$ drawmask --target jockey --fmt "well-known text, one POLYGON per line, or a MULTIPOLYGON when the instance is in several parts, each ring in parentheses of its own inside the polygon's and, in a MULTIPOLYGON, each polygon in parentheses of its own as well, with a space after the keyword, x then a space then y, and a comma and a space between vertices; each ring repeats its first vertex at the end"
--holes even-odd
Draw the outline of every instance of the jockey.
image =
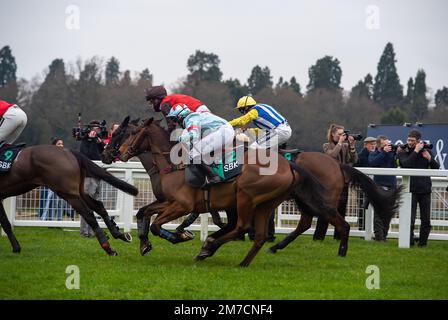
MULTIPOLYGON (((171 108, 178 104, 184 105, 193 112, 211 112, 206 105, 205 105, 199 100, 187 95, 177 94, 167 95, 166 89, 162 86, 154 86, 146 90, 146 99, 153 108, 155 112, 161 112, 166 117, 169 112, 170 112, 171 108)), ((169 129, 174 129, 173 124, 167 122, 169 129)))
POLYGON ((15 104, 11 104, 5 101, 0 100, 0 147, 5 143, 12 144, 18 137, 21 133, 25 127, 27 123, 27 117, 25 113, 19 106, 15 104))
POLYGON ((234 136, 234 131, 232 126, 225 120, 209 112, 192 112, 186 105, 178 104, 171 108, 167 118, 171 118, 185 129, 184 133, 179 137, 178 141, 189 144, 192 139, 192 148, 190 148, 189 155, 193 165, 189 166, 192 170, 198 169, 204 173, 206 177, 206 184, 211 183, 216 183, 221 182, 221 178, 204 162, 204 156, 209 156, 213 150, 216 156, 221 154, 223 146, 232 144, 234 136))
POLYGON ((245 126, 251 122, 253 122, 257 128, 251 129, 255 131, 257 138, 249 147, 254 148, 267 148, 284 144, 291 136, 292 131, 285 117, 284 117, 277 111, 273 107, 266 104, 259 104, 250 96, 244 96, 238 100, 236 109, 244 115, 229 122, 233 127, 240 126, 245 126))

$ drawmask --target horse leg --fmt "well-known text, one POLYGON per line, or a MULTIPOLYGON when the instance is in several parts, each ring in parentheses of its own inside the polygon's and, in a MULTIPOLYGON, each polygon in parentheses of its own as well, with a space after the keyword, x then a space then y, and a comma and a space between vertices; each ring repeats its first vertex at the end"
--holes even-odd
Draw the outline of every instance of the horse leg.
POLYGON ((150 227, 151 232, 155 235, 167 240, 174 244, 194 239, 187 234, 183 233, 174 233, 162 228, 161 226, 166 223, 176 219, 186 214, 188 211, 177 202, 173 202, 160 214, 159 214, 150 227))
POLYGON ((245 234, 250 226, 252 215, 252 210, 253 206, 251 197, 246 194, 242 191, 239 191, 237 195, 237 209, 238 219, 235 227, 230 231, 225 233, 219 237, 215 239, 211 237, 207 238, 201 250, 198 255, 193 259, 198 260, 203 260, 208 257, 210 257, 218 250, 220 246, 227 242, 240 237, 245 234))
POLYGON ((345 221, 345 219, 339 214, 334 214, 329 220, 329 221, 335 228, 338 232, 340 236, 340 244, 339 248, 338 255, 342 257, 346 256, 346 255, 348 248, 348 242, 350 227, 349 223, 345 221))
POLYGON ((218 226, 218 227, 222 229, 226 225, 221 219, 219 212, 215 210, 211 210, 210 213, 211 214, 213 223, 218 226))
POLYGON ((239 265, 241 267, 248 267, 251 262, 264 244, 267 238, 267 236, 269 221, 272 210, 271 208, 266 208, 266 206, 262 206, 262 207, 255 211, 255 235, 253 245, 249 252, 243 260, 239 265))
POLYGON ((94 216, 92 211, 89 210, 87 205, 82 199, 82 197, 74 195, 66 194, 60 194, 85 220, 87 224, 91 227, 95 234, 101 246, 106 252, 108 255, 115 256, 117 255, 117 252, 113 249, 111 247, 107 237, 104 232, 99 226, 97 221, 94 216))
POLYGON ((300 235, 311 227, 312 223, 312 220, 313 216, 308 214, 302 213, 299 223, 295 230, 293 231, 285 237, 282 241, 268 249, 269 254, 270 253, 276 253, 278 249, 279 250, 284 249, 287 245, 293 241, 300 235))
POLYGON ((120 239, 126 242, 131 242, 132 238, 131 234, 127 233, 121 233, 119 228, 114 221, 110 219, 109 215, 102 202, 93 198, 85 193, 82 197, 90 209, 91 209, 98 213, 101 217, 114 238, 116 239, 120 239))
POLYGON ((177 232, 181 233, 185 231, 184 229, 191 225, 199 216, 199 213, 190 213, 185 219, 176 229, 177 232))
POLYGON ((149 240, 149 235, 150 219, 146 218, 144 214, 146 210, 151 204, 145 206, 140 208, 136 214, 137 220, 138 235, 140 240, 140 254, 143 256, 148 253, 152 250, 152 246, 149 240))
POLYGON ((195 258, 195 260, 202 260, 213 255, 217 248, 212 251, 209 249, 210 243, 216 239, 221 237, 235 229, 237 224, 237 218, 238 218, 236 209, 232 209, 230 210, 226 210, 227 218, 227 223, 220 229, 208 236, 202 247, 200 252, 195 258))
POLYGON ((0 224, 3 229, 7 235, 12 247, 12 251, 15 253, 20 253, 21 249, 21 247, 14 234, 10 223, 7 217, 6 212, 4 208, 2 203, 3 199, 1 199, 0 202, 0 224))

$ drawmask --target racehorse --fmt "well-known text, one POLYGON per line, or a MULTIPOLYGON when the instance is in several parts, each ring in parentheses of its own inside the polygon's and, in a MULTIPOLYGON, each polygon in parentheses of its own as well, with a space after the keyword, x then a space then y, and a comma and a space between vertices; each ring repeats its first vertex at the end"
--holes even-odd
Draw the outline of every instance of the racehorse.
MULTIPOLYGON (((0 201, 2 201, 6 198, 23 194, 39 186, 47 186, 59 196, 68 202, 85 220, 93 230, 101 246, 108 255, 117 255, 116 251, 111 248, 107 237, 99 225, 91 209, 98 213, 103 219, 114 238, 118 238, 129 243, 132 239, 129 234, 122 234, 115 222, 110 219, 106 210, 101 202, 87 195, 84 191, 84 179, 86 175, 102 180, 123 191, 134 196, 138 194, 138 190, 133 186, 115 177, 94 163, 84 155, 74 150, 63 149, 50 145, 40 145, 23 148, 18 155, 9 172, 0 173, 0 201)), ((0 223, 11 243, 13 252, 17 253, 22 250, 14 234, 2 203, 0 202, 0 223)))
MULTIPOLYGON (((340 256, 346 256, 349 226, 334 209, 326 205, 323 188, 309 172, 273 152, 271 154, 278 162, 277 171, 271 175, 260 175, 260 169, 267 166, 262 164, 257 156, 255 164, 248 164, 244 164, 240 175, 233 181, 220 183, 211 187, 208 202, 203 190, 191 186, 185 183, 184 171, 171 163, 169 156, 172 145, 167 132, 150 118, 142 127, 137 129, 120 147, 120 160, 125 161, 146 150, 150 150, 154 157, 155 163, 161 174, 161 186, 167 200, 163 203, 155 202, 147 208, 146 216, 158 213, 157 217, 150 228, 152 233, 174 243, 182 241, 179 236, 160 227, 165 223, 191 212, 203 213, 211 209, 220 210, 237 209, 238 218, 236 228, 217 237, 208 237, 203 249, 197 258, 202 259, 212 255, 223 244, 238 237, 247 232, 252 216, 255 218, 255 237, 253 246, 239 266, 248 266, 265 242, 269 217, 272 211, 285 200, 293 197, 306 204, 307 208, 313 212, 322 212, 338 230, 342 236, 339 251, 340 256)), ((245 163, 249 154, 245 151, 245 163)))
MULTIPOLYGON (((388 215, 393 215, 398 209, 402 190, 401 186, 393 191, 385 191, 378 186, 372 179, 358 170, 348 165, 341 164, 331 157, 323 153, 315 152, 301 152, 296 157, 294 161, 298 165, 310 171, 327 190, 327 198, 330 205, 338 210, 344 210, 339 205, 340 197, 345 184, 350 183, 355 186, 359 186, 366 195, 377 212, 381 212, 388 215)), ((312 212, 302 204, 297 203, 301 212, 301 216, 296 229, 287 236, 280 242, 269 249, 269 252, 274 253, 278 250, 283 249, 300 235, 311 227, 313 216, 318 216, 318 214, 312 212)))
MULTIPOLYGON (((131 121, 128 115, 114 132, 108 144, 105 148, 102 154, 102 162, 108 164, 113 163, 120 155, 119 149, 123 141, 125 141, 138 126, 140 119, 136 119, 131 121)), ((159 172, 154 162, 152 153, 148 151, 136 154, 150 178, 152 190, 155 197, 161 203, 165 201, 165 197, 161 189, 159 172)), ((146 205, 138 210, 136 215, 137 219, 138 234, 140 241, 140 254, 143 256, 152 250, 152 246, 148 238, 150 221, 144 217, 144 213, 149 205, 146 205)), ((196 219, 187 219, 177 228, 181 238, 186 240, 193 239, 192 235, 182 230, 196 219)), ((219 213, 215 212, 212 216, 213 222, 221 228, 225 227, 219 217, 219 213)), ((227 214, 228 222, 231 226, 236 224, 236 213, 232 214, 227 214)), ((219 234, 227 230, 225 228, 224 231, 216 234, 219 234)))

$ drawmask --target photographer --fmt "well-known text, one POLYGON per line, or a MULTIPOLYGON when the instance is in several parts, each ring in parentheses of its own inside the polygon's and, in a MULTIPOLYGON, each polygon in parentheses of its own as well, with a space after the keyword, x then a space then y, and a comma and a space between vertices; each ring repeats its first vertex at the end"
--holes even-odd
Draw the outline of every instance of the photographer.
MULTIPOLYGON (((376 150, 377 139, 373 137, 368 137, 363 140, 364 146, 362 150, 358 155, 358 160, 354 166, 357 167, 369 167, 369 155, 376 150)), ((369 205, 369 201, 363 191, 357 188, 358 210, 358 230, 365 230, 365 212, 369 205)))
MULTIPOLYGON (((369 155, 369 167, 390 168, 396 168, 396 150, 387 136, 379 135, 377 138, 377 150, 373 152, 369 155)), ((374 228, 375 240, 381 242, 385 242, 388 233, 392 216, 387 216, 382 212, 374 211, 374 228)), ((388 176, 374 175, 374 181, 385 190, 394 190, 397 186, 397 181, 396 176, 388 176)))
MULTIPOLYGON (((359 135, 350 135, 349 131, 345 131, 343 126, 332 124, 328 130, 327 136, 328 142, 322 145, 324 152, 335 159, 340 163, 352 165, 356 163, 358 159, 355 147, 356 139, 359 140, 363 138, 359 135)), ((318 218, 315 232, 312 240, 324 240, 328 226, 328 221, 321 218, 318 218)), ((347 200, 348 202, 348 185, 346 183, 340 197, 338 207, 338 211, 345 219, 347 200)), ((340 236, 335 229, 334 238, 340 240, 340 236)))
MULTIPOLYGON (((98 121, 94 120, 89 123, 86 129, 80 131, 76 138, 81 141, 80 152, 85 155, 91 160, 101 160, 101 154, 105 148, 105 144, 103 138, 107 137, 107 127, 104 131, 105 126, 98 121)), ((95 199, 98 199, 100 195, 100 181, 95 178, 86 176, 84 183, 84 191, 89 195, 95 199)), ((94 236, 94 232, 80 215, 80 232, 81 236, 88 237, 94 236)))
MULTIPOLYGON (((411 176, 410 181, 410 191, 412 194, 411 221, 411 245, 414 245, 414 231, 416 215, 417 204, 419 204, 420 210, 420 216, 421 222, 419 239, 417 244, 421 247, 426 247, 431 228, 430 219, 432 182, 430 177, 421 177, 411 176)), ((411 130, 408 135, 407 143, 398 153, 399 162, 401 167, 406 168, 435 169, 439 169, 439 164, 435 161, 431 151, 430 150, 432 146, 427 144, 421 140, 421 133, 417 130, 411 130)))

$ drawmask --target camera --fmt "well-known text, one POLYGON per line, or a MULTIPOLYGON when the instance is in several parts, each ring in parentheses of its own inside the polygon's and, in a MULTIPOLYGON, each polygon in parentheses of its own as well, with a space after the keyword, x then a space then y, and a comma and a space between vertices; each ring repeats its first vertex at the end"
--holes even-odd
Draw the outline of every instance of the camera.
POLYGON ((101 123, 92 121, 92 122, 86 125, 80 125, 80 124, 76 127, 72 127, 72 136, 78 141, 86 139, 90 139, 89 134, 95 127, 99 127, 100 129, 96 136, 101 139, 106 139, 108 136, 108 131, 105 120, 104 119, 101 123))
POLYGON ((348 136, 352 136, 355 141, 359 141, 363 139, 363 136, 360 134, 350 134, 350 130, 344 130, 345 140, 348 140, 348 136))
MULTIPOLYGON (((421 151, 426 150, 424 149, 428 150, 432 150, 433 148, 433 144, 428 143, 424 141, 423 142, 423 147, 421 151)), ((407 143, 402 145, 397 145, 402 149, 408 149, 410 148, 408 144, 407 143)))

